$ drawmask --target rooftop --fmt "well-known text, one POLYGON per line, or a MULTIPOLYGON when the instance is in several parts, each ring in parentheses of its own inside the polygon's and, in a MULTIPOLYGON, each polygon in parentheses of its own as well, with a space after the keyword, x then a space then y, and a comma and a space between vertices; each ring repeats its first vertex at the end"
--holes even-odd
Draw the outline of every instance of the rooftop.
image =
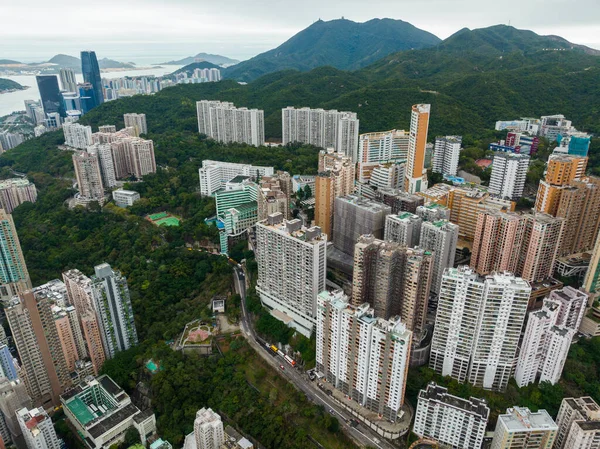
POLYGON ((489 417, 490 410, 485 400, 472 397, 468 400, 449 394, 447 389, 438 385, 433 382, 430 382, 425 390, 421 390, 419 393, 419 398, 434 400, 452 407, 460 409, 464 411, 478 415, 484 419, 489 417))
POLYGON ((547 411, 542 409, 534 413, 530 411, 527 407, 515 407, 507 409, 507 413, 499 416, 498 418, 498 422, 503 424, 509 432, 530 431, 556 431, 558 427, 547 411))

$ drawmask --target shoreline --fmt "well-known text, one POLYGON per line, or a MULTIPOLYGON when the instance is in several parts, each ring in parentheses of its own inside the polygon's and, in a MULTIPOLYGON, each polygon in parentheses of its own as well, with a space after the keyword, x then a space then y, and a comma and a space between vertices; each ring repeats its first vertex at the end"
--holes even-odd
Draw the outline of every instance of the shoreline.
POLYGON ((13 89, 2 90, 0 91, 0 95, 7 93, 11 93, 25 90, 30 89, 30 86, 21 86, 21 88, 13 89))

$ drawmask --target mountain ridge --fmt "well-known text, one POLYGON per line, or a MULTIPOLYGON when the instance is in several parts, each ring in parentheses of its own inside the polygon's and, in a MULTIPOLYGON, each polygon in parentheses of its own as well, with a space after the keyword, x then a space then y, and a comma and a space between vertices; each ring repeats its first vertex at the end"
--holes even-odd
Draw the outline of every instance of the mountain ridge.
POLYGON ((174 60, 167 62, 159 63, 165 65, 187 65, 196 62, 195 59, 202 59, 205 61, 219 66, 236 64, 241 61, 234 59, 230 58, 220 55, 201 52, 193 56, 186 57, 179 60, 174 60))

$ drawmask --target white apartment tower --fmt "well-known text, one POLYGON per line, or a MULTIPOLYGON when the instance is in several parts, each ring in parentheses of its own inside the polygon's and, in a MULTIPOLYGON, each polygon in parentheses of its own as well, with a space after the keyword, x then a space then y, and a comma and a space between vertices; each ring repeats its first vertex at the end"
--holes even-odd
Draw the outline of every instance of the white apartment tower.
POLYGON ((335 388, 367 408, 383 416, 390 421, 395 422, 403 405, 409 361, 412 334, 400 320, 400 316, 389 319, 375 318, 373 309, 367 304, 356 307, 349 305, 347 296, 339 291, 330 292, 324 291, 318 295, 318 309, 316 338, 317 342, 316 358, 317 368, 335 388))
POLYGON ((432 438, 441 443, 452 447, 468 449, 481 449, 490 412, 485 400, 472 397, 468 400, 449 394, 447 389, 430 382, 426 389, 419 392, 417 408, 416 408, 413 432, 420 437, 432 438))
POLYGON ((434 153, 432 163, 432 171, 438 173, 456 176, 457 172, 462 140, 462 136, 446 136, 444 137, 436 137, 434 149, 434 153))
POLYGON ((223 189, 226 183, 230 181, 234 178, 239 175, 251 177, 255 180, 259 177, 274 175, 274 167, 254 166, 249 164, 233 163, 209 160, 203 160, 202 166, 199 170, 200 189, 201 195, 210 196, 219 190, 223 189))
POLYGON ((357 163, 361 166, 362 165, 377 164, 387 162, 395 162, 406 161, 408 156, 409 137, 409 133, 403 130, 389 130, 391 131, 369 133, 361 134, 359 143, 357 163))
POLYGON ((523 194, 530 159, 529 155, 508 153, 497 153, 493 159, 492 170, 489 188, 489 192, 502 198, 513 200, 518 200, 523 194))
POLYGON ((103 183, 105 187, 110 188, 114 187, 117 185, 111 145, 109 144, 101 144, 98 143, 90 145, 87 149, 88 153, 98 156, 103 183))
POLYGON ((590 397, 582 397, 578 398, 563 398, 557 417, 556 422, 558 429, 557 435, 554 444, 554 449, 597 449, 600 445, 600 406, 590 397))
POLYGON ((418 216, 409 212, 403 212, 397 215, 391 214, 386 216, 384 238, 383 240, 397 242, 410 248, 416 247, 419 243, 421 231, 422 219, 418 216))
POLYGON ((93 201, 104 202, 104 187, 100 165, 98 156, 87 152, 74 152, 73 157, 74 167, 80 196, 82 201, 93 201))
POLYGON ((142 113, 138 114, 139 113, 128 113, 124 115, 124 125, 127 129, 127 127, 133 127, 136 131, 136 137, 138 137, 142 134, 147 134, 146 115, 142 113))
POLYGON ((183 449, 220 449, 225 441, 225 435, 222 422, 221 417, 210 408, 203 408, 197 411, 194 423, 194 431, 186 436, 183 449))
POLYGON ((470 267, 462 266, 458 268, 449 268, 444 273, 439 296, 438 307, 430 357, 430 367, 440 374, 453 377, 461 383, 467 381, 483 388, 498 391, 505 390, 516 360, 516 353, 531 288, 527 282, 508 273, 494 273, 483 278, 478 275, 470 267))
POLYGON ((534 413, 525 407, 508 408, 506 414, 499 415, 492 442, 491 449, 551 449, 556 437, 558 427, 546 410, 539 410, 534 413))
POLYGON ((128 140, 127 166, 129 170, 130 174, 134 175, 137 179, 141 179, 147 174, 156 172, 156 166, 153 141, 139 138, 133 138, 128 140))
POLYGON ((318 227, 305 228, 298 219, 287 221, 280 212, 268 216, 267 220, 258 222, 256 226, 256 258, 258 265, 258 279, 256 289, 264 305, 273 310, 273 315, 288 323, 306 336, 310 336, 315 325, 317 312, 316 302, 318 293, 325 290, 326 272, 326 252, 327 238, 318 227))
POLYGON ((78 149, 85 150, 88 146, 92 144, 92 130, 90 126, 84 126, 77 123, 65 123, 63 126, 63 130, 65 141, 65 145, 78 149))
POLYGON ((21 429, 28 449, 61 449, 61 443, 54 429, 51 418, 42 408, 35 408, 30 410, 24 408, 16 412, 19 425, 21 429))
POLYGON ((256 109, 239 108, 235 107, 233 103, 207 100, 202 100, 197 103, 197 112, 199 133, 204 134, 213 139, 224 143, 239 142, 257 146, 264 145, 264 111, 256 109))
POLYGON ((344 111, 303 108, 286 107, 282 111, 282 128, 283 144, 297 142, 309 144, 324 148, 332 148, 336 151, 352 158, 353 162, 357 161, 358 154, 359 122, 356 113, 344 111))
POLYGON ((422 222, 421 231, 419 242, 419 247, 425 250, 434 252, 434 263, 431 290, 434 293, 439 293, 445 268, 449 268, 454 265, 455 253, 459 232, 459 226, 446 220, 440 220, 432 222, 422 222))

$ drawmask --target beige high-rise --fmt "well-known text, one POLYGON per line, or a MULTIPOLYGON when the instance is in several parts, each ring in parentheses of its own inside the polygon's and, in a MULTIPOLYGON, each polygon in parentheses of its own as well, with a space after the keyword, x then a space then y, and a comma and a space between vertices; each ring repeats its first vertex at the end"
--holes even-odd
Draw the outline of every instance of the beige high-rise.
POLYGON ((554 263, 557 256, 564 219, 562 218, 556 218, 544 213, 524 214, 525 226, 523 244, 518 263, 517 272, 522 278, 531 282, 538 282, 550 277, 552 275, 554 263))
POLYGON ((58 337, 65 360, 68 371, 71 372, 75 370, 75 363, 79 358, 77 349, 68 316, 64 313, 55 315, 55 324, 58 337))
POLYGON ((94 374, 97 375, 101 368, 106 358, 98 323, 96 316, 92 311, 88 311, 81 316, 81 324, 85 338, 90 359, 94 370, 94 374))
POLYGON ((279 172, 274 176, 265 176, 259 179, 259 183, 258 196, 257 200, 258 204, 258 221, 265 220, 268 215, 279 212, 283 214, 285 219, 290 219, 290 196, 292 188, 290 175, 286 172, 279 172))

